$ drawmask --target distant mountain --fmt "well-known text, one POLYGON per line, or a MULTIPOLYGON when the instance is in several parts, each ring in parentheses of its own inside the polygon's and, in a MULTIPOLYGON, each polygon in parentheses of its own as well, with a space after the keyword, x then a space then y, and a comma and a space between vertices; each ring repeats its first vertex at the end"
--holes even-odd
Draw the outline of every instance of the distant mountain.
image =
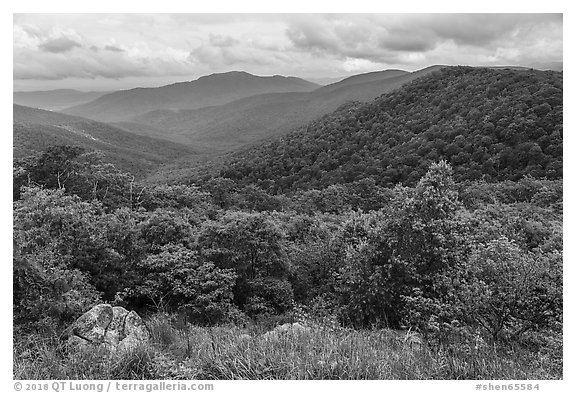
MULTIPOLYGON (((283 193, 300 189, 322 188, 335 184, 369 180, 381 186, 392 187, 397 184, 413 185, 425 174, 431 163, 446 159, 454 169, 454 180, 517 181, 525 176, 560 180, 563 176, 563 76, 562 72, 464 67, 446 67, 439 71, 418 79, 369 103, 350 103, 294 132, 243 151, 229 154, 225 161, 212 168, 220 171, 218 175, 234 180, 241 185, 254 184, 270 191, 283 193)), ((206 168, 196 172, 196 179, 211 176, 206 168)))
POLYGON ((209 151, 219 151, 234 150, 265 139, 283 134, 310 121, 335 110, 346 102, 353 101, 368 102, 381 95, 398 88, 418 78, 443 68, 441 66, 435 66, 414 72, 409 72, 398 70, 389 70, 357 75, 327 86, 321 87, 311 92, 289 93, 274 93, 253 96, 234 101, 228 104, 194 110, 160 110, 133 117, 131 122, 146 125, 145 129, 140 132, 137 125, 132 124, 131 131, 196 146, 203 146, 209 151), (154 128, 159 133, 153 133, 154 128))
POLYGON ((323 86, 335 83, 340 81, 346 78, 346 76, 341 76, 343 77, 327 77, 311 78, 307 78, 307 80, 312 81, 310 82, 316 83, 322 86, 323 86))
POLYGON ((45 150, 48 146, 57 145, 72 145, 84 147, 88 150, 98 150, 103 152, 107 160, 123 170, 138 176, 142 176, 164 163, 195 153, 192 148, 171 142, 133 134, 110 125, 67 115, 13 104, 13 150, 15 159, 26 157, 45 150))
POLYGON ((61 112, 107 122, 124 121, 131 117, 143 114, 150 111, 167 109, 174 110, 187 110, 225 104, 244 97, 267 93, 292 92, 305 92, 313 90, 320 86, 299 78, 279 76, 264 77, 252 75, 248 73, 236 71, 205 76, 190 82, 183 82, 155 88, 139 88, 111 93, 103 96, 91 102, 66 109, 61 112))
POLYGON ((341 87, 353 85, 362 83, 373 82, 391 78, 398 77, 403 75, 410 74, 410 72, 402 70, 394 70, 389 70, 379 71, 360 74, 349 77, 342 80, 328 85, 324 87, 319 88, 316 92, 326 93, 332 91, 341 87))
POLYGON ((84 92, 68 89, 60 89, 58 90, 23 92, 17 92, 13 93, 13 103, 34 108, 56 111, 66 108, 86 103, 94 100, 110 92, 84 92))

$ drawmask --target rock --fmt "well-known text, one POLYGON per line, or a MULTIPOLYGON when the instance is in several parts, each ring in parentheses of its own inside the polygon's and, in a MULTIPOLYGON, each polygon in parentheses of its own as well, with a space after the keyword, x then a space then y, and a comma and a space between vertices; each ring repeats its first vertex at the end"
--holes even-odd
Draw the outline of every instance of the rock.
POLYGON ((68 344, 74 348, 79 349, 86 349, 92 347, 93 345, 88 341, 75 335, 71 335, 68 340, 68 344))
POLYGON ((98 347, 104 347, 113 351, 120 350, 129 350, 142 343, 147 342, 150 338, 150 334, 146 326, 138 314, 133 311, 129 312, 122 307, 113 307, 108 304, 101 304, 94 307, 79 318, 72 326, 72 335, 69 339, 69 343, 77 348, 98 347))
POLYGON ((113 307, 113 317, 111 322, 108 326, 107 331, 105 337, 105 343, 115 348, 125 337, 124 326, 126 318, 128 311, 122 307, 113 307))
POLYGON ((85 340, 94 344, 100 344, 104 342, 106 330, 113 318, 113 308, 108 304, 101 304, 94 307, 76 320, 72 327, 73 334, 85 340))
POLYGON ((125 319, 123 332, 125 336, 123 340, 119 343, 118 347, 124 350, 128 350, 132 349, 141 343, 149 340, 150 336, 149 332, 146 326, 142 320, 135 311, 130 311, 127 315, 125 319))

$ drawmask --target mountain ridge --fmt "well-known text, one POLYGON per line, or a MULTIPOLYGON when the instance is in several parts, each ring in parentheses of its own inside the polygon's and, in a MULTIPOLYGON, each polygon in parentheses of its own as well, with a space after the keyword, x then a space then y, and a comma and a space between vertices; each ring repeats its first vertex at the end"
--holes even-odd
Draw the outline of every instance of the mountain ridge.
POLYGON ((13 103, 24 106, 32 107, 40 109, 56 111, 64 109, 72 105, 76 105, 89 102, 102 96, 110 92, 86 91, 81 91, 73 89, 54 89, 56 90, 26 91, 13 92, 13 103))
POLYGON ((316 89, 318 85, 300 78, 275 76, 267 77, 256 76, 243 71, 232 71, 230 72, 207 75, 192 81, 180 82, 164 86, 151 88, 137 88, 110 93, 88 103, 64 109, 63 113, 80 116, 100 121, 124 121, 131 117, 154 110, 165 109, 198 109, 204 107, 225 104, 241 98, 259 94, 277 92, 310 91, 316 89))
MULTIPOLYGON (((223 105, 189 110, 172 111, 168 110, 156 111, 133 117, 130 122, 158 129, 159 134, 151 134, 149 127, 145 132, 149 135, 174 141, 180 143, 201 146, 217 151, 225 151, 232 150, 286 133, 334 110, 349 101, 358 101, 367 102, 383 94, 398 88, 419 77, 438 70, 444 66, 433 66, 413 72, 405 72, 397 70, 388 70, 365 74, 360 74, 310 92, 270 93, 246 97, 223 105)), ((132 125, 134 132, 138 132, 137 126, 132 125)))

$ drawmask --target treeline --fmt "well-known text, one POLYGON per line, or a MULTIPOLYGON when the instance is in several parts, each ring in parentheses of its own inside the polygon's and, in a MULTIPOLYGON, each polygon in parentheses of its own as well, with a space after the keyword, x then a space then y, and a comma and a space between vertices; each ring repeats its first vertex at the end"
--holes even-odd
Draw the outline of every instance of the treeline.
POLYGON ((452 167, 445 162, 433 163, 413 187, 396 186, 390 190, 369 179, 286 195, 274 195, 254 185, 245 186, 217 177, 201 185, 143 186, 90 153, 71 147, 54 147, 39 156, 14 164, 14 318, 18 328, 59 330, 97 301, 111 302, 144 312, 160 310, 178 312, 190 322, 206 325, 225 323, 243 324, 282 317, 297 305, 336 323, 357 328, 388 327, 413 327, 425 333, 449 334, 481 331, 495 339, 520 336, 526 332, 559 327, 562 317, 562 185, 560 180, 539 180, 527 176, 517 182, 454 182, 452 167))
POLYGON ((443 159, 453 167, 455 180, 517 181, 525 176, 553 179, 562 179, 563 101, 563 76, 561 72, 527 70, 523 71, 465 67, 448 67, 418 79, 399 90, 385 95, 368 104, 351 103, 291 134, 234 156, 220 172, 220 176, 231 179, 243 185, 253 184, 273 193, 287 193, 295 190, 320 189, 336 184, 350 183, 369 178, 381 187, 393 187, 398 183, 414 186, 433 163, 443 159))

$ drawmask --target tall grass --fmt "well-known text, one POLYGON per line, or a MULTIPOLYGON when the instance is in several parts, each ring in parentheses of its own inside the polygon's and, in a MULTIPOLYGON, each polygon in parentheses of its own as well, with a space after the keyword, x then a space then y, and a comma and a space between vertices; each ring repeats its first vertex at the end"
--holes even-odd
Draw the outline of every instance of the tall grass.
POLYGON ((15 345, 14 364, 14 377, 18 379, 557 379, 562 378, 561 363, 550 362, 550 355, 516 347, 497 347, 486 345, 479 348, 463 343, 430 347, 425 343, 414 342, 402 334, 389 330, 357 331, 339 328, 315 328, 304 334, 288 334, 275 337, 267 337, 257 332, 258 328, 244 329, 233 326, 176 328, 173 320, 167 315, 159 314, 146 320, 153 337, 151 343, 129 352, 113 355, 100 351, 72 351, 64 344, 49 340, 20 341, 15 345))
POLYGON ((111 353, 103 349, 92 348, 83 350, 75 349, 56 339, 34 336, 25 341, 19 340, 15 342, 13 359, 14 379, 75 379, 79 380, 86 379, 154 379, 152 361, 156 356, 154 346, 140 345, 128 351, 111 353))

